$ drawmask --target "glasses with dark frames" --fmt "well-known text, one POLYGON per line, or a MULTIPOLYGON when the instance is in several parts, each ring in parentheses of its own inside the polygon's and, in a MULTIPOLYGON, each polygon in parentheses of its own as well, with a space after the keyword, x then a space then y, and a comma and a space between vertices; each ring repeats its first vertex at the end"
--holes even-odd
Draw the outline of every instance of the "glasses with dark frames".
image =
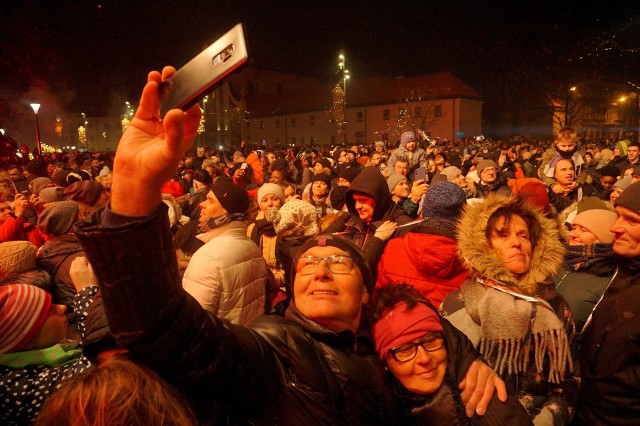
POLYGON ((390 352, 394 359, 399 362, 407 362, 413 360, 417 355, 418 348, 421 347, 428 352, 434 352, 440 349, 444 346, 444 336, 440 333, 429 333, 426 337, 415 343, 408 343, 400 345, 391 349, 390 352))

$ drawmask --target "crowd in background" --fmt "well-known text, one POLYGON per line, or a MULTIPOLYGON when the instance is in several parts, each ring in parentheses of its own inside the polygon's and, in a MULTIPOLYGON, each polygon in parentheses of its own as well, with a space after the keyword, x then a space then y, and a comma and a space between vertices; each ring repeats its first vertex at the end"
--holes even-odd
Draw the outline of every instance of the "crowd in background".
MULTIPOLYGON (((481 416, 467 417, 466 396, 458 387, 473 361, 481 357, 507 385, 508 403, 492 400, 483 420, 493 424, 633 424, 640 420, 638 300, 630 297, 638 283, 640 200, 640 144, 628 140, 581 143, 572 128, 562 128, 552 140, 428 139, 422 132, 404 131, 399 140, 350 145, 281 147, 243 142, 226 151, 200 146, 180 157, 170 179, 160 182, 161 210, 120 216, 108 210, 115 171, 112 153, 55 154, 0 169, 0 417, 2 424, 67 424, 107 406, 114 410, 133 391, 132 403, 119 408, 127 415, 150 413, 140 424, 234 423, 240 419, 268 423, 278 418, 291 422, 331 411, 347 416, 346 423, 360 423, 359 411, 375 413, 376 423, 481 424, 481 416), (359 333, 364 328, 383 370, 372 370, 346 355, 322 348, 305 349, 300 357, 322 356, 337 378, 327 381, 336 398, 327 400, 313 388, 322 380, 305 369, 282 364, 307 338, 287 328, 325 302, 308 302, 300 289, 304 277, 330 281, 355 273, 365 285, 357 298, 339 286, 316 289, 313 297, 341 297, 341 322, 332 322, 337 313, 318 313, 316 322, 337 332, 349 330, 356 334, 349 350, 361 343, 359 333), (140 345, 138 338, 171 348, 163 334, 134 337, 123 332, 126 322, 140 323, 154 306, 173 327, 189 335, 189 320, 166 313, 183 311, 182 288, 207 316, 192 322, 203 330, 213 327, 224 348, 201 346, 194 352, 211 351, 229 371, 209 366, 211 377, 229 386, 207 395, 206 381, 167 373, 164 356, 140 345), (117 318, 113 293, 102 295, 106 279, 177 280, 180 289, 168 291, 165 305, 137 305, 128 318, 117 318), (122 232, 160 218, 168 223, 166 234, 104 235, 82 223, 104 223, 122 232), (292 369, 296 374, 282 379, 245 371, 251 362, 232 361, 234 349, 244 357, 250 351, 264 371, 292 369), (365 393, 355 404, 345 395, 383 384, 394 402, 384 407, 365 393), (238 394, 230 374, 275 405, 266 407, 259 397, 229 402, 223 393, 238 394), (76 234, 82 228, 110 243, 101 252, 76 234), (129 259, 117 255, 145 243, 154 253, 129 259), (265 351, 278 353, 277 361, 263 360, 265 351), (287 404, 304 406, 291 416, 287 404), (106 394, 99 381, 112 384, 106 394)), ((303 328, 323 346, 337 345, 342 336, 306 323, 303 328)), ((116 177, 120 199, 140 197, 137 181, 126 194, 126 172, 116 177)), ((200 369, 191 353, 172 353, 172 362, 200 369)), ((119 307, 136 298, 131 294, 118 300, 119 307)), ((115 160, 115 167, 125 171, 131 165, 115 160)), ((142 298, 156 299, 151 285, 142 298)))

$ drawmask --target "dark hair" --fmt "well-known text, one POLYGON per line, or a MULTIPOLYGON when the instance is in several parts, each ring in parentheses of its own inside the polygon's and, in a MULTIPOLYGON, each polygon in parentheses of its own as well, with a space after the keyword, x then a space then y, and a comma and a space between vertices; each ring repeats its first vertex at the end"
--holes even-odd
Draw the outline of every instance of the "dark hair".
POLYGON ((401 302, 405 302, 407 306, 408 310, 412 310, 418 303, 425 303, 434 308, 428 301, 414 286, 404 284, 388 284, 375 290, 372 300, 372 317, 373 323, 377 322, 385 311, 390 308, 401 302))
POLYGON ((499 208, 491 214, 487 222, 485 232, 485 236, 489 242, 494 232, 499 235, 507 232, 510 228, 512 218, 515 216, 522 218, 526 223, 530 234, 530 238, 532 246, 532 250, 535 249, 538 240, 542 233, 542 227, 535 213, 532 212, 522 197, 519 196, 508 204, 499 208), (501 219, 505 219, 502 228, 498 229, 498 224, 501 219))

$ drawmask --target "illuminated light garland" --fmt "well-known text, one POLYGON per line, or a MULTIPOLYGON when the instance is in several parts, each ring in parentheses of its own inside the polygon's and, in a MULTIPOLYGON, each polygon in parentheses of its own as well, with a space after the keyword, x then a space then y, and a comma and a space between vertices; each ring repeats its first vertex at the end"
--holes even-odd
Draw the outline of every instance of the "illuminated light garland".
POLYGON ((81 125, 78 129, 78 138, 79 142, 81 145, 85 145, 87 144, 86 129, 85 127, 81 125))
POLYGON ((123 135, 126 130, 129 124, 130 124, 130 120, 125 116, 121 121, 122 131, 123 135))

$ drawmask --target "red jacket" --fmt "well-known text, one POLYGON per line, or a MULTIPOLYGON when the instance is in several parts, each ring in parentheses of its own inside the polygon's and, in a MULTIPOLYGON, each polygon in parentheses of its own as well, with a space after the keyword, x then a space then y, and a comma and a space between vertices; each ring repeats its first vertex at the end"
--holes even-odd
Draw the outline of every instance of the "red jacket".
POLYGON ((37 247, 41 247, 48 238, 47 234, 45 234, 37 227, 25 221, 21 218, 16 218, 10 215, 0 227, 0 242, 15 241, 25 240, 31 242, 37 247))
POLYGON ((445 230, 421 227, 401 237, 390 240, 386 246, 378 266, 377 288, 392 283, 405 283, 413 286, 436 307, 439 307, 445 295, 458 289, 470 273, 458 258, 457 251, 457 242, 453 237, 453 232, 445 230))

